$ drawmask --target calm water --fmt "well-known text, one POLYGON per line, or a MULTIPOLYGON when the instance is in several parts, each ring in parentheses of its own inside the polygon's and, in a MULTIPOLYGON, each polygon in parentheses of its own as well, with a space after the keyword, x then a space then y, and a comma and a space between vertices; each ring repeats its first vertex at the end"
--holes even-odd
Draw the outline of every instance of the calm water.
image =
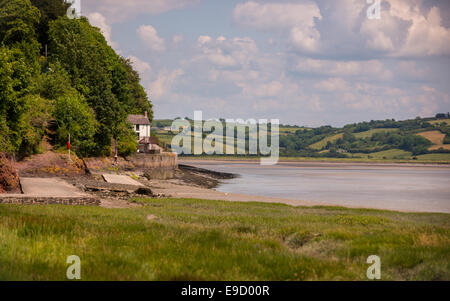
POLYGON ((320 203, 397 210, 437 212, 443 212, 450 213, 450 167, 408 167, 395 165, 371 166, 352 164, 289 163, 284 163, 274 166, 260 166, 259 164, 247 163, 197 162, 186 162, 187 164, 218 171, 229 172, 239 174, 239 178, 225 181, 217 190, 224 192, 249 194, 312 201, 320 203))

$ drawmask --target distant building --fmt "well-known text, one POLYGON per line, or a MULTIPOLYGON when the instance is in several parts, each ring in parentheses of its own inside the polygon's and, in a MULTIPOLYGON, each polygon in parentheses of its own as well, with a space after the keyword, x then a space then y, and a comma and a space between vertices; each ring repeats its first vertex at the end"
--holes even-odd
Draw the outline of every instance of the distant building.
POLYGON ((137 134, 137 139, 138 141, 146 137, 150 137, 151 132, 150 130, 151 128, 151 124, 148 118, 148 115, 146 111, 143 115, 131 115, 133 114, 128 115, 127 121, 134 126, 134 129, 137 134))
POLYGON ((145 112, 144 115, 131 115, 133 114, 128 115, 127 120, 129 123, 133 125, 135 131, 137 136, 138 146, 138 152, 143 153, 160 153, 164 150, 158 145, 158 141, 156 137, 150 137, 151 131, 151 124, 148 118, 147 112, 145 112))

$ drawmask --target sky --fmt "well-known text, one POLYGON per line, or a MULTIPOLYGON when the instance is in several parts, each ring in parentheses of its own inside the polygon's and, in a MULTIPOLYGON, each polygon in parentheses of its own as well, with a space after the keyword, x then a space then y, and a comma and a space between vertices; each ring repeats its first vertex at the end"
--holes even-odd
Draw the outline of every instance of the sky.
POLYGON ((416 0, 381 0, 379 19, 376 18, 376 0, 279 0, 263 1, 215 0, 80 0, 82 13, 93 25, 100 28, 108 42, 119 54, 130 59, 142 78, 142 84, 153 104, 155 119, 182 117, 193 117, 195 110, 202 110, 204 118, 279 119, 280 123, 307 126, 331 125, 336 126, 362 121, 392 119, 402 120, 418 117, 431 117, 437 113, 450 111, 450 1, 416 0))

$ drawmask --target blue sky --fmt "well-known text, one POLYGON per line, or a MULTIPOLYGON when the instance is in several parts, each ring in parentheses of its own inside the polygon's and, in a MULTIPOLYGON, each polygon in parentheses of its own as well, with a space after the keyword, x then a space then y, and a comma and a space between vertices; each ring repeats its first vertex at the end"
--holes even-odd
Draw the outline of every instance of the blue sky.
POLYGON ((381 19, 368 19, 366 11, 370 5, 364 0, 302 0, 280 1, 197 0, 81 0, 82 14, 88 17, 92 24, 100 28, 111 46, 122 55, 130 58, 141 75, 143 85, 152 100, 156 119, 193 116, 194 110, 202 110, 205 118, 279 118, 281 123, 314 126, 328 124, 339 126, 347 123, 375 119, 402 119, 433 116, 436 112, 450 112, 450 5, 448 1, 402 0, 381 0, 381 19))

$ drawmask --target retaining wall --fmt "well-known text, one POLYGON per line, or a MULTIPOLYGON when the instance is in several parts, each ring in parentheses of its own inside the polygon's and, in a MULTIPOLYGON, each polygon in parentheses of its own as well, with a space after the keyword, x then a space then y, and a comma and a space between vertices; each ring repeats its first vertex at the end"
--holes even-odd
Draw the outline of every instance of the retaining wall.
POLYGON ((100 205, 100 200, 90 197, 41 197, 19 196, 0 196, 0 204, 14 204, 37 205, 39 204, 44 205, 53 204, 70 205, 96 206, 100 205))

